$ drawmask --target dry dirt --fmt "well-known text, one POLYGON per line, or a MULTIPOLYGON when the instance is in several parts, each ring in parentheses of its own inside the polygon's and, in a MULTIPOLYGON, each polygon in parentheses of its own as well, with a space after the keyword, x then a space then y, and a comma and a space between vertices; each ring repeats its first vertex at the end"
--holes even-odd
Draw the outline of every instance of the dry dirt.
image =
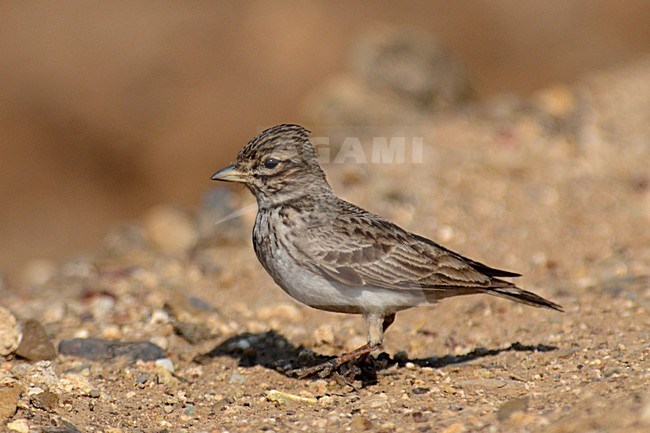
MULTIPOLYGON (((254 212, 253 200, 245 190, 218 189, 209 193, 197 212, 187 213, 168 205, 154 209, 138 224, 125 226, 108 233, 103 250, 53 267, 45 263, 32 263, 30 285, 0 287, 2 304, 21 322, 36 318, 56 346, 65 339, 93 337, 123 341, 149 341, 163 348, 169 361, 135 360, 103 353, 97 361, 61 353, 54 360, 30 361, 9 352, 0 367, 0 416, 5 429, 59 432, 329 431, 556 432, 641 432, 650 430, 650 174, 649 102, 650 64, 647 59, 612 73, 593 75, 577 86, 549 89, 529 101, 500 100, 488 105, 418 120, 408 134, 424 138, 423 161, 400 164, 328 164, 325 169, 336 191, 342 196, 468 256, 494 266, 523 273, 519 284, 565 306, 565 313, 540 310, 485 296, 450 299, 435 307, 400 312, 375 362, 350 384, 337 377, 321 380, 293 378, 284 373, 287 369, 354 348, 365 341, 362 319, 317 311, 295 303, 272 282, 255 259, 249 238, 254 212), (213 224, 234 210, 247 209, 240 217, 213 224)), ((387 128, 320 130, 331 137, 360 136, 368 153, 372 142, 369 136, 393 136, 401 132, 387 128)))

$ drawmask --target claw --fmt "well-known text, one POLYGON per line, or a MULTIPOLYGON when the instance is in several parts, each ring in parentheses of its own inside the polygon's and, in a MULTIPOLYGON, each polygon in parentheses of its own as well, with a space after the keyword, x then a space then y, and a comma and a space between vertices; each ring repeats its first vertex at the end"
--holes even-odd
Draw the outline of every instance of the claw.
POLYGON ((327 361, 320 364, 310 367, 306 367, 290 370, 288 373, 297 377, 298 378, 304 378, 313 375, 317 373, 320 378, 325 378, 331 375, 333 370, 339 365, 331 361, 327 361))

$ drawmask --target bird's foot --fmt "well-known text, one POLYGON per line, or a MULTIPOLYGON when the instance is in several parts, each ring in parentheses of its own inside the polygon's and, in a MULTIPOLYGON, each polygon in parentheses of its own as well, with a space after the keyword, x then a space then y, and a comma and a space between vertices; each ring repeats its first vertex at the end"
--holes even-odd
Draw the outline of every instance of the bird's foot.
POLYGON ((339 358, 336 358, 311 367, 306 367, 290 370, 289 374, 298 378, 303 378, 311 376, 317 374, 320 378, 324 378, 329 377, 336 368, 341 365, 335 362, 339 358))
POLYGON ((379 344, 373 344, 369 343, 352 351, 335 358, 314 366, 290 370, 288 373, 299 378, 305 378, 316 374, 321 378, 327 378, 342 365, 349 361, 364 357, 378 348, 379 344))

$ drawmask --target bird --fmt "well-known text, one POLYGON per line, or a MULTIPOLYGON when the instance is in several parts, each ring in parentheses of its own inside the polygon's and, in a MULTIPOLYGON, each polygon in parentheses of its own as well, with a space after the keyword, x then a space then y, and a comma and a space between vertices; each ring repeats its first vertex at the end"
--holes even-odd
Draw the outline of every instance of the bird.
POLYGON ((333 191, 319 162, 316 150, 309 138, 311 132, 298 124, 279 124, 263 131, 248 142, 238 154, 235 161, 212 175, 211 180, 241 183, 255 196, 258 209, 252 233, 253 247, 258 260, 278 286, 297 301, 317 309, 333 312, 363 315, 367 326, 367 344, 318 365, 294 370, 299 378, 316 374, 325 378, 343 364, 367 356, 381 346, 385 332, 395 320, 396 313, 416 306, 433 305, 446 298, 465 295, 486 294, 533 306, 563 311, 561 306, 503 279, 521 276, 516 273, 493 268, 455 252, 422 236, 412 233, 381 217, 338 197, 333 191))

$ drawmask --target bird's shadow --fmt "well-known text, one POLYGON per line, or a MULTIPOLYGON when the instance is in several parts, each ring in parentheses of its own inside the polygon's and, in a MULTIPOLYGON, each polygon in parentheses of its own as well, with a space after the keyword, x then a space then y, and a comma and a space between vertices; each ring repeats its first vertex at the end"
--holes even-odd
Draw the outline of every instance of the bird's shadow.
MULTIPOLYGON (((279 372, 288 377, 294 377, 291 370, 316 365, 334 358, 329 356, 322 355, 301 346, 296 346, 276 331, 272 330, 261 333, 252 333, 246 332, 233 336, 222 342, 209 352, 195 356, 194 361, 200 364, 208 364, 213 358, 225 356, 238 359, 238 365, 242 367, 251 367, 259 365, 279 372)), ((455 355, 434 356, 425 358, 410 359, 406 356, 397 355, 393 357, 384 352, 380 353, 377 357, 369 357, 361 362, 350 361, 337 369, 349 380, 359 380, 365 386, 377 384, 377 373, 395 365, 401 368, 409 362, 421 367, 443 368, 450 365, 459 364, 490 356, 495 356, 503 352, 515 351, 524 352, 545 352, 557 350, 557 347, 542 344, 532 345, 526 345, 516 342, 504 348, 490 349, 479 347, 465 354, 455 355)))

